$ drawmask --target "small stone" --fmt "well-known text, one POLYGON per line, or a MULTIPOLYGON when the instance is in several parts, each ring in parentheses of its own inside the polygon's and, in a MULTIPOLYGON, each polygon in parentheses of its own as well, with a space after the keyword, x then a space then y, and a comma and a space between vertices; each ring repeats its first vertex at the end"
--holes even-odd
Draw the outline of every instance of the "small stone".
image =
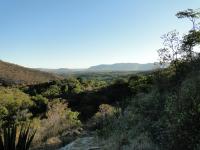
POLYGON ((53 137, 49 139, 48 139, 46 143, 46 144, 50 145, 53 144, 57 144, 55 145, 60 144, 63 142, 57 137, 53 137))

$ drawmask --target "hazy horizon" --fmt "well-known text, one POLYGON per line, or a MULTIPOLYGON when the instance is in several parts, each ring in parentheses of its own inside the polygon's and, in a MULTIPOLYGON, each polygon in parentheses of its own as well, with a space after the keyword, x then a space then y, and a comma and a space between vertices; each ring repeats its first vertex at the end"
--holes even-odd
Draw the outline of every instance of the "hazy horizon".
POLYGON ((108 65, 123 64, 142 64, 140 65, 147 64, 153 64, 157 62, 150 62, 144 63, 130 62, 121 62, 123 63, 119 62, 107 64, 97 64, 93 65, 83 68, 75 68, 77 67, 73 68, 61 67, 54 68, 50 67, 46 68, 42 67, 31 67, 25 66, 12 62, 5 61, 0 59, 0 61, 3 61, 4 62, 13 64, 18 65, 24 67, 35 69, 70 69, 74 70, 72 69, 76 70, 80 70, 78 69, 83 70, 81 69, 85 70, 83 69, 90 69, 88 68, 93 67, 101 65, 108 65))
POLYGON ((192 26, 185 20, 179 20, 174 16, 178 11, 190 8, 195 9, 200 5, 200 1, 196 0, 192 2, 185 0, 181 1, 160 1, 154 0, 150 1, 126 0, 103 0, 99 1, 87 0, 83 0, 68 1, 62 0, 58 1, 52 0, 41 0, 28 1, 22 0, 16 1, 13 0, 9 1, 4 1, 0 2, 0 17, 1 21, 0 28, 0 59, 4 61, 32 68, 86 68, 101 64, 128 63, 147 63, 156 62, 158 57, 156 50, 162 47, 162 42, 160 36, 169 31, 176 29, 181 33, 185 33, 192 26))

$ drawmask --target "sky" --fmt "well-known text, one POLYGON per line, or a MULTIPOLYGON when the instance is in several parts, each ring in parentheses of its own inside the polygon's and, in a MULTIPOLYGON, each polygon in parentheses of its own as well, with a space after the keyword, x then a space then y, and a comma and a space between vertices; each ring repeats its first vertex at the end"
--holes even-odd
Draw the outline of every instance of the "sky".
POLYGON ((185 33, 192 27, 188 20, 178 20, 175 16, 176 12, 190 8, 195 9, 200 8, 200 0, 0 0, 0 58, 1 60, 33 68, 86 68, 90 66, 101 64, 124 63, 143 63, 156 62, 158 58, 156 50, 162 47, 162 42, 160 38, 165 33, 176 29, 181 33, 185 33))

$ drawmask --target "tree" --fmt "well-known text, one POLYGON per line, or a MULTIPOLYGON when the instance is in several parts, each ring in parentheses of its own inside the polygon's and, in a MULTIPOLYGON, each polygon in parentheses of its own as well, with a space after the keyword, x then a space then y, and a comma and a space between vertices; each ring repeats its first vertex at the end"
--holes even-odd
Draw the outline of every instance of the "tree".
POLYGON ((176 14, 177 17, 181 19, 183 18, 187 18, 188 19, 192 22, 192 26, 193 26, 192 30, 190 30, 188 34, 184 36, 183 41, 182 47, 180 48, 182 48, 182 52, 185 53, 186 59, 186 60, 191 61, 192 61, 192 59, 195 53, 193 50, 196 45, 200 43, 200 32, 198 31, 199 27, 198 24, 200 23, 197 23, 197 19, 200 19, 200 9, 195 9, 197 10, 191 9, 186 9, 188 10, 181 11, 176 14))
POLYGON ((186 58, 186 60, 192 61, 192 59, 194 56, 195 55, 194 48, 196 45, 200 44, 200 31, 192 30, 186 35, 185 35, 183 39, 182 50, 185 54, 186 58))
POLYGON ((200 18, 200 10, 199 9, 195 10, 191 9, 186 9, 188 10, 180 11, 175 15, 179 18, 182 19, 183 18, 187 18, 191 21, 193 26, 193 30, 199 29, 198 28, 198 24, 197 26, 196 20, 200 18))
POLYGON ((182 41, 179 35, 179 31, 178 33, 176 30, 172 30, 174 31, 168 32, 169 33, 163 35, 161 38, 162 40, 163 38, 163 42, 164 48, 159 49, 158 52, 159 57, 160 61, 160 63, 162 66, 166 66, 168 63, 172 63, 176 66, 175 67, 177 71, 177 65, 178 61, 181 57, 181 47, 182 41))

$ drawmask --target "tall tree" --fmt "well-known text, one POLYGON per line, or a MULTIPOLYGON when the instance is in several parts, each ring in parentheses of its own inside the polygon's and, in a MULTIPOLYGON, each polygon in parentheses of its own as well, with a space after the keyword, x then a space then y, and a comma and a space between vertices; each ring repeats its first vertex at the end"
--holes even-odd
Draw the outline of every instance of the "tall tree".
POLYGON ((179 18, 182 19, 183 18, 187 18, 192 22, 193 28, 191 29, 195 30, 199 28, 198 25, 197 21, 196 20, 200 18, 200 9, 195 9, 197 10, 191 9, 186 9, 188 10, 180 11, 175 15, 179 18))
POLYGON ((179 32, 175 31, 177 30, 172 30, 174 31, 169 32, 166 34, 165 34, 161 37, 163 40, 163 42, 164 48, 162 48, 158 50, 158 54, 160 59, 160 62, 161 66, 164 66, 169 63, 173 63, 175 66, 176 69, 177 67, 178 60, 181 58, 181 50, 182 40, 180 36, 179 37, 179 32))
POLYGON ((199 44, 200 44, 200 39, 199 22, 198 24, 197 20, 200 19, 200 9, 186 9, 188 10, 181 11, 176 14, 177 17, 183 19, 181 18, 186 18, 190 20, 192 22, 192 26, 193 26, 192 30, 190 30, 188 34, 183 37, 182 52, 185 53, 186 59, 186 60, 191 61, 192 61, 193 58, 195 54, 194 49, 195 46, 199 44))
POLYGON ((184 36, 183 41, 182 48, 181 48, 183 53, 185 53, 185 57, 187 59, 185 60, 192 61, 196 53, 194 50, 194 47, 200 44, 200 31, 192 30, 191 30, 188 34, 184 36))

